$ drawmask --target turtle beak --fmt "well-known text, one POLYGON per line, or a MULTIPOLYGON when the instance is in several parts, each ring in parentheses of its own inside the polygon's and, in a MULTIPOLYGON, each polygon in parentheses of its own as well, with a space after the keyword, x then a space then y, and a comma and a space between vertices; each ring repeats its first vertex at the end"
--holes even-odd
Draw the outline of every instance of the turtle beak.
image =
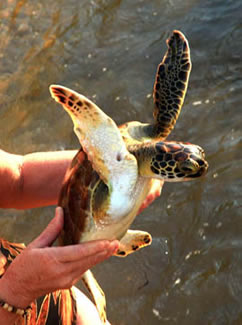
POLYGON ((209 166, 206 160, 204 160, 203 163, 203 165, 199 167, 199 170, 194 174, 189 175, 189 178, 196 178, 202 176, 204 176, 207 172, 209 166))
POLYGON ((196 178, 206 174, 208 168, 208 164, 206 160, 202 159, 197 159, 195 160, 191 158, 190 158, 183 161, 179 162, 179 167, 181 170, 186 176, 187 180, 188 180, 191 178, 196 178))

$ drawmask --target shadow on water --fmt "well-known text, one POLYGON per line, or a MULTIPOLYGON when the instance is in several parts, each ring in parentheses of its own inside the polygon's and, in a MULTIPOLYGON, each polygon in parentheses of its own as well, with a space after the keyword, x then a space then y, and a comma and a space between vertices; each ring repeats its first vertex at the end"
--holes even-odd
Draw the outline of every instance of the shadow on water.
MULTIPOLYGON (((0 3, 0 135, 1 148, 11 152, 22 154, 35 151, 69 149, 78 147, 68 116, 53 103, 48 92, 48 86, 52 83, 59 83, 79 91, 93 100, 119 124, 129 120, 152 121, 152 90, 156 68, 166 49, 165 40, 173 29, 181 29, 189 39, 193 65, 187 96, 182 114, 170 138, 199 144, 205 149, 210 167, 209 173, 202 179, 194 182, 165 184, 161 198, 135 220, 133 227, 150 231, 154 238, 152 246, 123 260, 113 259, 97 267, 95 272, 107 295, 109 317, 113 324, 121 325, 132 324, 189 324, 229 324, 233 325, 242 324, 242 272, 242 261, 241 218, 242 214, 241 127, 241 58, 242 42, 241 19, 242 3, 238 0, 231 2, 217 1, 141 1, 81 1, 5 0, 0 3)), ((0 235, 10 240, 29 242, 45 227, 53 214, 53 207, 25 211, 1 210, 0 235)))

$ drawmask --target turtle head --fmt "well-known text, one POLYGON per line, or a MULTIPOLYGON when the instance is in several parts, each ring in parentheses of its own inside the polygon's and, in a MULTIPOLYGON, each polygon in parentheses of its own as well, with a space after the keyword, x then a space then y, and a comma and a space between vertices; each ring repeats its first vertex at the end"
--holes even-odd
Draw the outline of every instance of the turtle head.
MULTIPOLYGON (((183 178, 184 180, 188 180, 193 179, 199 177, 203 175, 207 172, 208 167, 208 163, 205 159, 205 155, 204 151, 201 147, 197 145, 187 144, 179 144, 183 147, 183 151, 174 153, 174 159, 176 163, 174 170, 175 173, 178 178, 183 178), (180 175, 184 173, 184 176, 180 175)), ((168 163, 169 165, 169 160, 168 163)))
POLYGON ((208 164, 205 158, 204 150, 200 147, 189 143, 175 142, 161 142, 159 141, 154 144, 148 143, 144 146, 137 149, 132 152, 137 158, 139 165, 139 171, 142 176, 152 177, 162 179, 166 181, 185 181, 194 179, 205 174, 208 168, 208 164))

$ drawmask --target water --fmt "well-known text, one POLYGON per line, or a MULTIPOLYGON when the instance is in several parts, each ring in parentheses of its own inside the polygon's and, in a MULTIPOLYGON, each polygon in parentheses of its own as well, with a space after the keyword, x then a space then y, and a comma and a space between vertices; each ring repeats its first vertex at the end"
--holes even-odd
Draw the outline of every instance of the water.
MULTIPOLYGON (((79 147, 72 129, 72 124, 65 112, 53 102, 48 92, 48 86, 52 83, 58 83, 74 89, 96 101, 100 107, 119 124, 129 120, 138 120, 148 122, 152 121, 152 90, 156 68, 166 49, 165 40, 173 29, 180 29, 187 37, 190 44, 193 67, 183 111, 170 138, 199 144, 205 149, 210 167, 207 176, 194 182, 165 184, 162 196, 136 219, 133 228, 147 230, 153 235, 153 245, 125 259, 114 258, 96 268, 95 273, 107 296, 109 318, 114 325, 164 324, 195 325, 233 325, 242 324, 242 253, 241 226, 242 206, 241 197, 242 185, 241 157, 242 142, 241 117, 242 87, 241 74, 242 26, 241 21, 242 1, 200 1, 196 0, 144 1, 85 1, 1 0, 0 8, 0 147, 8 151, 21 154, 36 151, 69 149, 79 147)), ((24 211, 1 210, 0 235, 11 240, 30 242, 48 223, 54 212, 54 207, 24 211)))

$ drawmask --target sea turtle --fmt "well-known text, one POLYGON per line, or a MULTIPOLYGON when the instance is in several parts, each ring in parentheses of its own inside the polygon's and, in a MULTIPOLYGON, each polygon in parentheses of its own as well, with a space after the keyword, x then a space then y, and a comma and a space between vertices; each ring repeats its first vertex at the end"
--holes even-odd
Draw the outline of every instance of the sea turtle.
MULTIPOLYGON (((58 204, 64 208, 64 229, 60 238, 61 245, 65 245, 99 239, 120 239, 120 247, 116 256, 125 256, 151 243, 151 235, 147 232, 128 230, 152 185, 153 179, 159 179, 165 181, 181 181, 194 179, 205 174, 208 166, 203 149, 199 146, 188 143, 164 141, 173 128, 180 112, 186 91, 191 67, 189 45, 184 35, 179 31, 175 30, 167 41, 168 50, 158 68, 154 88, 154 123, 127 122, 118 128, 113 120, 102 111, 97 105, 87 98, 70 89, 57 85, 50 86, 50 91, 53 98, 64 107, 72 119, 74 126, 74 130, 82 147, 75 157, 66 175, 58 204), (84 161, 80 160, 80 154, 82 157, 84 151, 84 161)), ((106 321, 105 302, 104 294, 90 271, 86 271, 82 279, 93 296, 103 323, 106 321)))

